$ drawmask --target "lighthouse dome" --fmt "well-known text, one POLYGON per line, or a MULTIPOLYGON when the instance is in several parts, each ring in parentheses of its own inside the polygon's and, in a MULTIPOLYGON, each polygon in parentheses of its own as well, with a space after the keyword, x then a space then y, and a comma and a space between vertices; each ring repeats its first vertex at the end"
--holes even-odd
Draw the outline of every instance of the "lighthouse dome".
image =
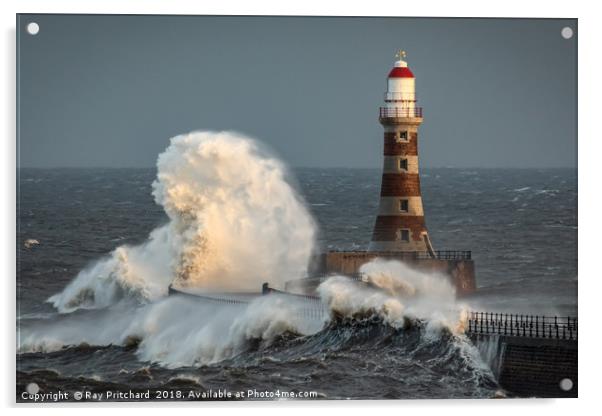
POLYGON ((414 78, 414 75, 408 67, 407 62, 401 60, 395 61, 394 68, 389 72, 388 78, 414 78))
POLYGON ((385 94, 385 101, 388 108, 413 108, 415 101, 415 78, 406 61, 400 59, 395 61, 393 69, 390 72, 387 79, 387 90, 385 94))

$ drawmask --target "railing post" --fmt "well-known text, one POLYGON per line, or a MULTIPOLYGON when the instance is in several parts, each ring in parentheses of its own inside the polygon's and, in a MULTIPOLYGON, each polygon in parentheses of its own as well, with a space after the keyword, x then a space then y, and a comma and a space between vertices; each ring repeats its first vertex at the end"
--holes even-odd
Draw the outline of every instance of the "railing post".
POLYGON ((485 315, 484 320, 485 329, 484 332, 487 333, 488 333, 488 326, 489 328, 488 319, 488 313, 486 312, 483 314, 485 315))
POLYGON ((497 330, 496 332, 499 334, 501 333, 500 321, 499 320, 498 313, 496 313, 495 317, 496 323, 495 323, 497 330))
POLYGON ((546 332, 546 321, 545 316, 542 316, 542 337, 545 338, 547 337, 546 332))
POLYGON ((502 319, 503 314, 500 313, 498 319, 498 334, 501 334, 502 332, 502 319))
POLYGON ((528 328, 525 328, 525 320, 522 314, 520 317, 521 326, 523 327, 523 338, 525 335, 525 330, 528 328))

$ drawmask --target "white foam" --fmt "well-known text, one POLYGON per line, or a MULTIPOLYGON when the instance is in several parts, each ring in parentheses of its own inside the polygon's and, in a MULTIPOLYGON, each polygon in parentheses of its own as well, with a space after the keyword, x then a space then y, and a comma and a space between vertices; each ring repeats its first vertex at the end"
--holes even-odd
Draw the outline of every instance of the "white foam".
POLYGON ((169 284, 175 281, 182 286, 193 286, 211 290, 258 291, 264 281, 269 281, 273 287, 282 287, 285 281, 299 277, 305 273, 315 236, 314 222, 303 203, 286 180, 287 172, 283 164, 263 150, 251 139, 236 133, 197 132, 172 138, 169 146, 159 157, 157 178, 153 184, 153 195, 156 202, 162 206, 169 218, 168 223, 152 231, 146 243, 138 246, 119 246, 107 257, 84 269, 62 292, 51 297, 49 301, 61 312, 69 312, 81 308, 104 308, 127 296, 153 301, 166 295, 169 284))

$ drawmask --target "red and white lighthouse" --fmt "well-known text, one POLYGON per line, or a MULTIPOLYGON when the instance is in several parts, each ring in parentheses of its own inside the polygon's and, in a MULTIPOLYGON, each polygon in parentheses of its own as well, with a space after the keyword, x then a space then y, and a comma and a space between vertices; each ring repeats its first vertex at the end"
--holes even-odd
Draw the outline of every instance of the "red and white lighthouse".
POLYGON ((434 253, 426 227, 420 188, 418 153, 418 129, 423 120, 422 108, 416 106, 415 85, 415 77, 405 61, 405 52, 401 51, 397 54, 398 58, 388 76, 384 104, 380 109, 379 120, 384 128, 384 157, 379 210, 369 247, 369 251, 388 251, 425 252, 434 257, 434 253))

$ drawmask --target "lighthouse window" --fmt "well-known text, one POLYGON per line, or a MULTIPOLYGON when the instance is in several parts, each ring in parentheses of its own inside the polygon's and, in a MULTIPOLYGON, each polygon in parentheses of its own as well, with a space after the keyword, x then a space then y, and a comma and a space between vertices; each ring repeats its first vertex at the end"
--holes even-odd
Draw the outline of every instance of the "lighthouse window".
POLYGON ((403 212, 408 212, 409 208, 409 203, 407 199, 401 199, 400 202, 400 211, 403 212))
POLYGON ((408 132, 406 131, 400 131, 399 134, 399 140, 402 141, 407 141, 408 139, 408 132))
POLYGON ((400 237, 401 241, 405 242, 409 242, 410 238, 409 230, 407 229, 403 229, 401 230, 400 231, 400 237))
POLYGON ((402 170, 407 171, 408 169, 408 160, 406 159, 399 159, 399 169, 402 170))

